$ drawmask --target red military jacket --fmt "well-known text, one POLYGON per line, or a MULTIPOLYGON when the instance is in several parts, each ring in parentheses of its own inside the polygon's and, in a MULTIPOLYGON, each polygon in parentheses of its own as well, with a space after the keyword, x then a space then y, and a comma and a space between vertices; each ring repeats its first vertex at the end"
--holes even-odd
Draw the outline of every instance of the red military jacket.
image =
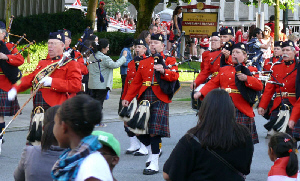
MULTIPOLYGON (((138 99, 142 94, 148 87, 149 86, 143 85, 143 82, 150 81, 151 83, 153 75, 154 58, 152 57, 148 57, 140 62, 138 70, 130 86, 124 99, 130 102, 138 93, 138 99)), ((174 66, 170 69, 165 69, 165 74, 161 75, 161 79, 172 82, 178 80, 180 74, 171 70, 178 70, 178 66, 174 66)), ((169 98, 169 96, 162 91, 159 85, 154 85, 153 84, 152 89, 154 93, 157 97, 160 100, 166 103, 168 103, 172 102, 169 98)), ((165 62, 166 65, 172 65, 176 63, 176 59, 173 57, 168 57, 165 62)), ((154 77, 154 82, 157 82, 155 75, 154 77)), ((165 58, 164 54, 162 52, 161 55, 165 58)))
POLYGON ((296 103, 295 103, 293 108, 292 111, 290 119, 291 120, 295 121, 297 124, 297 122, 300 117, 300 98, 299 98, 296 103))
MULTIPOLYGON (((51 106, 59 105, 67 99, 69 95, 68 93, 78 93, 81 89, 81 71, 78 62, 72 60, 63 66, 55 70, 51 75, 52 79, 52 83, 51 87, 43 87, 38 91, 41 91, 43 97, 47 104, 51 106)), ((26 90, 31 87, 32 87, 32 83, 36 75, 42 70, 48 66, 60 60, 61 55, 52 59, 45 59, 40 61, 37 66, 35 70, 30 74, 26 76, 22 77, 23 78, 12 87, 16 88, 17 92, 21 92, 26 90)))
MULTIPOLYGON (((205 96, 212 90, 219 87, 226 90, 228 88, 237 90, 237 87, 235 83, 235 77, 236 71, 234 66, 224 66, 219 69, 219 73, 215 78, 211 80, 207 83, 205 85, 200 91, 203 96, 205 96)), ((230 97, 231 97, 234 104, 237 109, 246 115, 251 118, 255 116, 253 110, 253 109, 250 105, 243 97, 240 93, 229 93, 230 97)), ((264 88, 260 80, 253 76, 247 76, 247 81, 245 81, 245 85, 250 88, 256 91, 260 91, 264 88)), ((257 69, 253 67, 249 67, 250 72, 257 71, 257 69)))
MULTIPOLYGON (((76 50, 75 51, 74 50, 75 54, 74 60, 75 58, 78 63, 79 63, 80 71, 81 69, 81 74, 84 75, 88 74, 88 70, 86 65, 84 65, 84 61, 83 57, 82 57, 80 52, 76 50)), ((48 53, 46 60, 47 59, 48 59, 50 58, 48 53)), ((69 50, 71 48, 69 47, 65 50, 69 50)))
MULTIPOLYGON (((220 65, 220 60, 221 56, 217 56, 221 53, 221 50, 217 50, 215 51, 205 51, 202 55, 201 71, 198 75, 195 81, 197 87, 201 84, 203 84, 210 75, 215 74, 219 71, 220 65), (215 62, 212 64, 211 64, 214 60, 217 57, 218 57, 215 62)), ((213 75, 212 78, 213 78, 217 75, 213 75)))
POLYGON ((279 57, 275 58, 277 57, 272 57, 267 59, 266 59, 264 63, 263 70, 268 71, 271 69, 272 64, 270 61, 270 59, 274 59, 273 60, 272 62, 274 63, 276 62, 281 58, 279 57))
MULTIPOLYGON (((14 54, 18 52, 17 48, 15 48, 11 51, 11 55, 7 55, 8 59, 7 61, 10 65, 18 67, 24 63, 24 59, 22 55, 21 54, 13 55, 14 54)), ((9 81, 9 80, 3 73, 1 67, 0 69, 0 89, 1 89, 7 92, 11 89, 13 84, 9 81)), ((6 46, 8 49, 9 50, 15 45, 11 43, 6 43, 6 46)))
MULTIPOLYGON (((279 85, 271 84, 272 83, 267 83, 259 104, 259 107, 266 109, 274 93, 280 93, 280 89, 281 89, 281 92, 295 93, 295 87, 297 70, 292 73, 284 79, 283 78, 295 68, 295 61, 294 63, 290 65, 286 65, 285 63, 277 64, 273 66, 273 72, 272 74, 276 79, 279 83, 284 83, 284 87, 282 87, 279 89, 279 85)), ((281 96, 274 98, 273 107, 271 108, 271 112, 279 106, 281 101, 281 96)), ((287 97, 282 97, 284 98, 288 98, 290 103, 294 105, 296 101, 296 97, 294 95, 293 97, 289 96, 287 97)), ((272 77, 271 76, 271 81, 275 81, 276 82, 274 78, 272 77)))
MULTIPOLYGON (((136 61, 132 60, 128 63, 127 72, 127 74, 124 87, 123 93, 121 97, 122 100, 124 100, 124 98, 126 95, 128 88, 133 80, 135 76, 137 71, 136 68, 135 62, 136 61)), ((145 54, 142 56, 144 60, 146 58, 145 54)))

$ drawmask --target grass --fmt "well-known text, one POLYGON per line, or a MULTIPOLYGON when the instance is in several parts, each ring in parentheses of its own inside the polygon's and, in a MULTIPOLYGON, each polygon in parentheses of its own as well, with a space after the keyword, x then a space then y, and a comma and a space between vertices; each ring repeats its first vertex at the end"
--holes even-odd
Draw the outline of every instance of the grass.
POLYGON ((191 98, 179 98, 181 99, 176 99, 176 101, 191 101, 191 98))

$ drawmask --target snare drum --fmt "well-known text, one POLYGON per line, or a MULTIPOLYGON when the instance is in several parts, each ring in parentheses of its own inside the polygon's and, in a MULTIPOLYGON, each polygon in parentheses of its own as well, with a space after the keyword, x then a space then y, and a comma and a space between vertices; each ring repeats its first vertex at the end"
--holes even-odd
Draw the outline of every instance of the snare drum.
POLYGON ((191 92, 191 104, 192 110, 196 111, 197 112, 198 112, 201 106, 201 102, 203 102, 199 99, 194 99, 194 94, 200 91, 205 84, 200 84, 195 90, 191 92))

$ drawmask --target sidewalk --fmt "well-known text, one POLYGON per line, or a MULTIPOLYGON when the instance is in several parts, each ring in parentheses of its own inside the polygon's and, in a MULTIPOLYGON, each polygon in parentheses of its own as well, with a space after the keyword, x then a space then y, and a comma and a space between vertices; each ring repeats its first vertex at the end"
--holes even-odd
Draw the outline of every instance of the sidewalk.
MULTIPOLYGON (((191 108, 191 101, 180 101, 180 99, 184 99, 189 98, 191 93, 188 82, 181 83, 181 88, 173 98, 173 102, 169 104, 170 116, 174 115, 191 114, 196 114, 191 108)), ((103 123, 118 122, 122 121, 119 118, 117 113, 121 91, 121 89, 115 89, 110 92, 110 98, 104 102, 103 113, 103 123)), ((30 116, 32 109, 33 105, 31 100, 24 108, 21 115, 18 116, 11 124, 7 130, 7 132, 11 131, 28 130, 29 125, 30 121, 30 116)), ((28 94, 18 94, 18 100, 21 108, 25 102, 29 99, 30 95, 28 94)), ((5 117, 6 125, 12 119, 12 115, 11 117, 5 117)))

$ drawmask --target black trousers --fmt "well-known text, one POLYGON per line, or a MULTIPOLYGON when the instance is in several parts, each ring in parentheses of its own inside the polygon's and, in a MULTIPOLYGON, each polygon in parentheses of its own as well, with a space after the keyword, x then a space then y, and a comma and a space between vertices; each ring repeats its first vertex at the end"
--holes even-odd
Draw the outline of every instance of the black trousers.
POLYGON ((92 97, 100 102, 101 106, 101 112, 102 112, 104 100, 105 100, 108 90, 109 89, 91 89, 92 91, 92 97))

